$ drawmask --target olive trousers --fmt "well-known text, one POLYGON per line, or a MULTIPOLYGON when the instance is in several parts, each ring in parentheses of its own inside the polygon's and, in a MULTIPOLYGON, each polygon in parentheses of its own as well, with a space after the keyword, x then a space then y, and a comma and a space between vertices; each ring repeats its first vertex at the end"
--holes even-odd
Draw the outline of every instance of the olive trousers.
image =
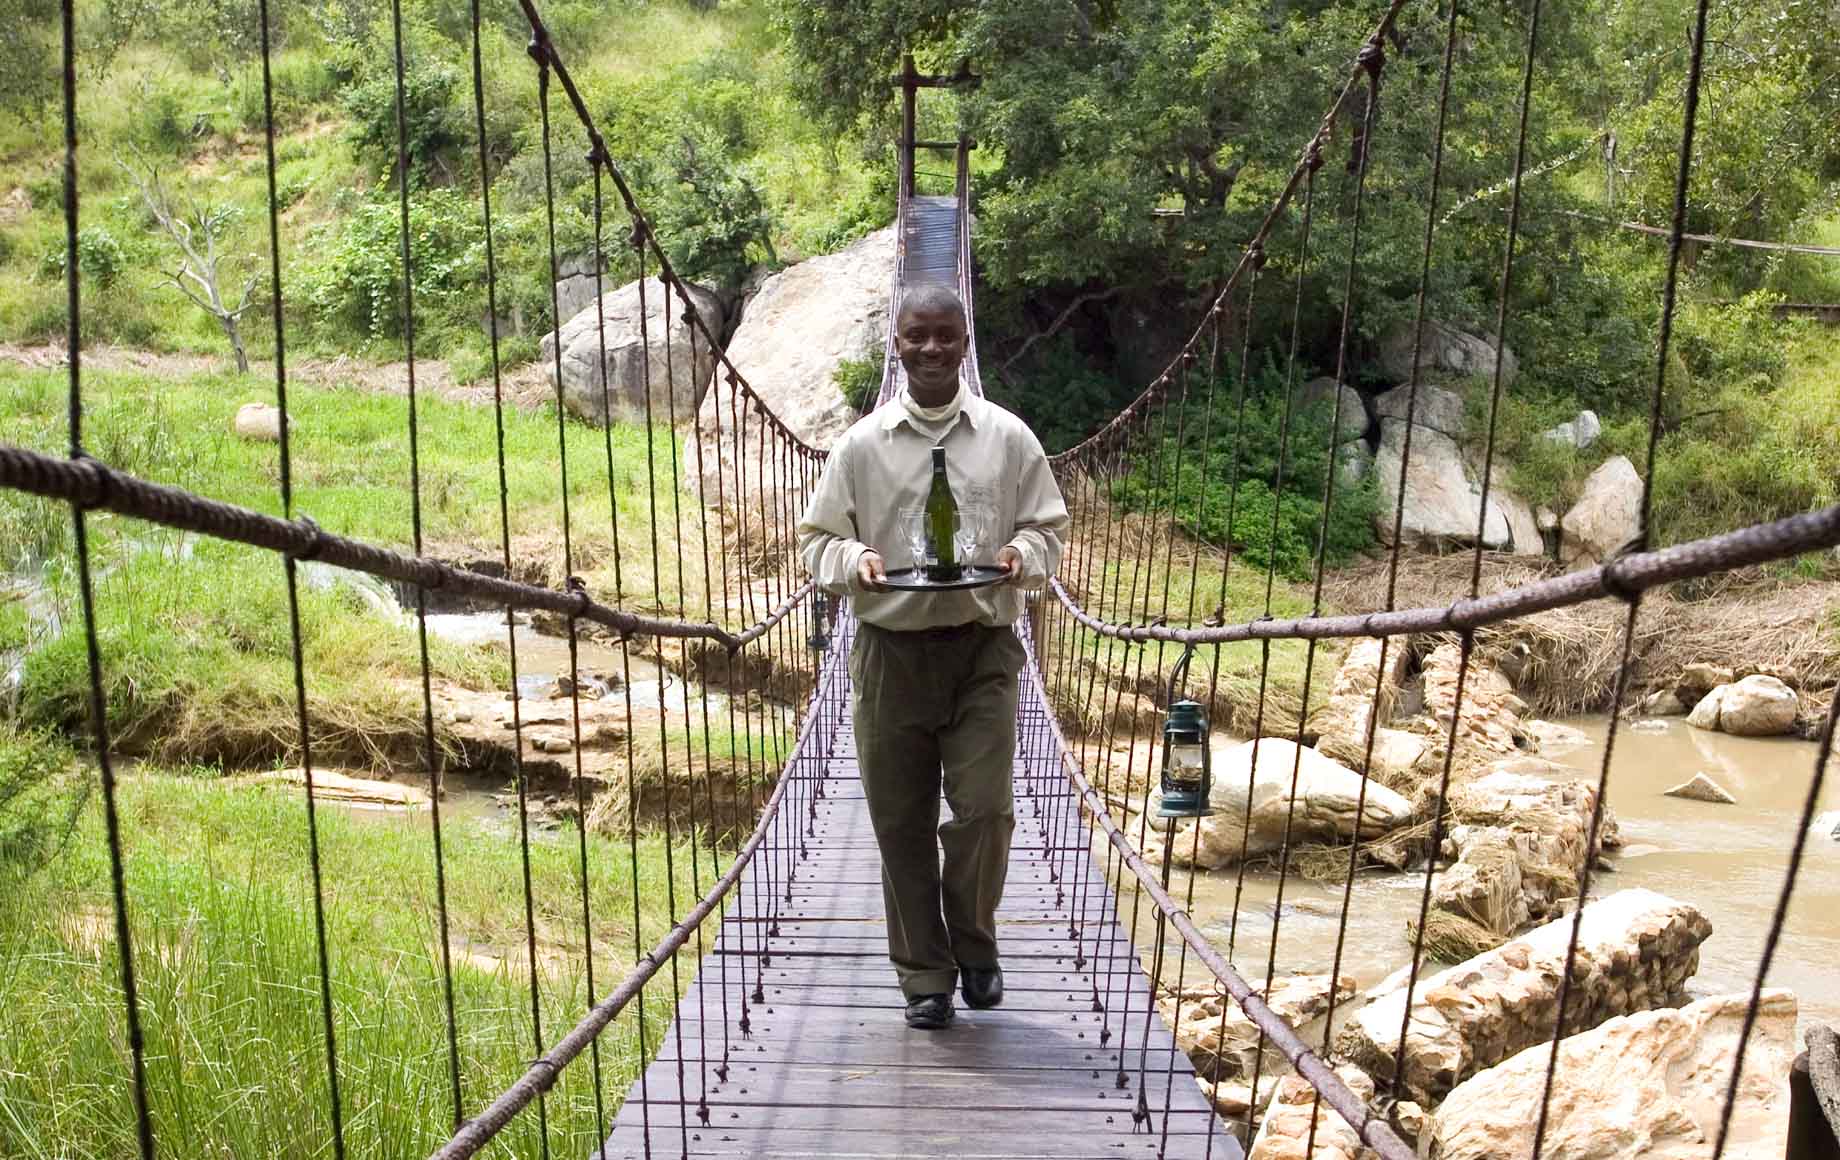
POLYGON ((861 622, 850 657, 855 735, 862 784, 881 856, 889 953, 905 997, 952 992, 960 967, 985 968, 997 965, 996 914, 1006 879, 1014 818, 1012 781, 1019 674, 1027 653, 1012 629, 972 625, 908 632, 891 631, 861 622), (940 825, 941 789, 952 818, 940 825))

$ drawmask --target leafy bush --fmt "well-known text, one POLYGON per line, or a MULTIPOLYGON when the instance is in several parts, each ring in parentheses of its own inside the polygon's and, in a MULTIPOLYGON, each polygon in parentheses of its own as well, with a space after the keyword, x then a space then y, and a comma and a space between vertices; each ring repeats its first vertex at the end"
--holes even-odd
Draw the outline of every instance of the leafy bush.
POLYGON ((874 406, 885 375, 886 349, 878 349, 862 357, 843 359, 833 373, 833 379, 851 408, 858 413, 865 412, 874 406))
MULTIPOLYGON (((1067 448, 1095 430, 1133 396, 1136 389, 1096 370, 1080 355, 1071 338, 1064 333, 1038 344, 1029 354, 1028 363, 1002 375, 987 370, 982 376, 988 397, 1025 418, 1050 454, 1067 448)), ((986 330, 1004 326, 1000 312, 979 312, 986 330), (997 313, 997 319, 988 318, 988 313, 997 313)))
MULTIPOLYGON (((408 52, 403 81, 403 117, 409 166, 408 179, 412 186, 426 185, 433 176, 448 176, 458 170, 460 152, 473 141, 473 131, 460 100, 462 89, 460 69, 428 52, 408 52)), ((364 53, 352 84, 346 89, 341 104, 351 123, 347 132, 361 159, 376 172, 393 175, 397 167, 399 138, 396 101, 396 83, 393 68, 382 67, 389 55, 378 50, 386 46, 373 44, 372 51, 364 53)))
MULTIPOLYGON (((77 260, 80 274, 102 289, 111 286, 127 267, 127 257, 121 245, 105 226, 95 225, 81 228, 77 236, 77 260)), ((61 279, 65 276, 67 256, 65 245, 61 239, 56 245, 46 251, 41 261, 41 271, 45 277, 61 279)))
POLYGON ((1202 541, 1231 548, 1238 556, 1260 567, 1274 564, 1279 573, 1299 580, 1311 574, 1319 538, 1324 538, 1324 556, 1330 565, 1342 563, 1374 543, 1373 519, 1378 503, 1372 472, 1355 485, 1337 478, 1324 529, 1322 497, 1332 464, 1329 448, 1330 406, 1326 401, 1292 415, 1287 438, 1280 440, 1284 395, 1281 377, 1268 369, 1253 385, 1239 433, 1218 400, 1230 397, 1231 383, 1221 384, 1210 430, 1201 401, 1189 402, 1180 446, 1174 433, 1144 443, 1133 457, 1130 471, 1114 486, 1114 497, 1133 510, 1166 510, 1173 503, 1179 525, 1202 541), (1204 429, 1210 431, 1205 451, 1200 437, 1204 429))
MULTIPOLYGON (((300 280, 305 299, 322 324, 350 328, 373 338, 396 338, 402 334, 401 220, 395 197, 367 199, 321 228, 309 248, 314 256, 300 280)), ((476 204, 460 190, 438 189, 412 195, 409 212, 410 251, 418 329, 426 316, 438 316, 445 309, 472 304, 469 296, 483 276, 483 232, 476 204)))

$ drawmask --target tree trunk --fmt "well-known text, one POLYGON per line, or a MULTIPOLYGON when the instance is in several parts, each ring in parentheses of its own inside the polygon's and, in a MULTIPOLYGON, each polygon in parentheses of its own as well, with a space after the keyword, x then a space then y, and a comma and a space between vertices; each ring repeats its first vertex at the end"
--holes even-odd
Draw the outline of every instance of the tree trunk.
POLYGON ((220 316, 220 321, 232 346, 239 373, 245 374, 249 373, 249 363, 244 344, 240 334, 239 320, 233 315, 220 316))

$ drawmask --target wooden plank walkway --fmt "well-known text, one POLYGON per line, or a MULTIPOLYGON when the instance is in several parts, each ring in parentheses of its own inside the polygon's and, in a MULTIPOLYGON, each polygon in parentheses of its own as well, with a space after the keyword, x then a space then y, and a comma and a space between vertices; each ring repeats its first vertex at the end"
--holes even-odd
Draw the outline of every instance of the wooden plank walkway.
MULTIPOLYGON (((1207 1106, 1188 1062, 1151 1006, 1147 982, 1128 937, 1111 918, 1111 896, 1041 718, 1045 708, 1027 672, 1016 775, 1018 822, 999 927, 1006 982, 1005 1004, 987 1012, 960 1007, 956 1024, 941 1032, 909 1031, 902 1022, 902 998, 886 956, 880 870, 844 711, 828 754, 810 758, 795 773, 794 824, 783 866, 796 861, 796 877, 772 884, 778 913, 761 913, 766 893, 744 878, 654 1063, 628 1093, 606 1145, 608 1160, 660 1157, 1211 1157, 1238 1160, 1242 1150, 1207 1106), (743 994, 759 994, 748 1006, 749 1034, 738 1031, 743 994), (1132 1117, 1141 1087, 1149 1117, 1140 1125, 1132 1117), (723 1060, 722 1012, 728 1012, 728 1059, 723 1060)), ((836 658, 848 649, 846 625, 832 653, 833 707, 848 693, 836 658)), ((758 859, 749 876, 769 874, 758 859)))

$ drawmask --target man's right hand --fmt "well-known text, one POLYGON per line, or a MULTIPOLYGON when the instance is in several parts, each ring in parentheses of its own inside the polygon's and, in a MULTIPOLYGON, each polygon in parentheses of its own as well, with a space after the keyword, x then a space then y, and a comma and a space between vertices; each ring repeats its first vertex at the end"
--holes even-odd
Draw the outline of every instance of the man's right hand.
POLYGON ((882 556, 873 549, 862 553, 857 566, 857 580, 860 587, 868 591, 877 592, 888 591, 885 566, 882 556))

